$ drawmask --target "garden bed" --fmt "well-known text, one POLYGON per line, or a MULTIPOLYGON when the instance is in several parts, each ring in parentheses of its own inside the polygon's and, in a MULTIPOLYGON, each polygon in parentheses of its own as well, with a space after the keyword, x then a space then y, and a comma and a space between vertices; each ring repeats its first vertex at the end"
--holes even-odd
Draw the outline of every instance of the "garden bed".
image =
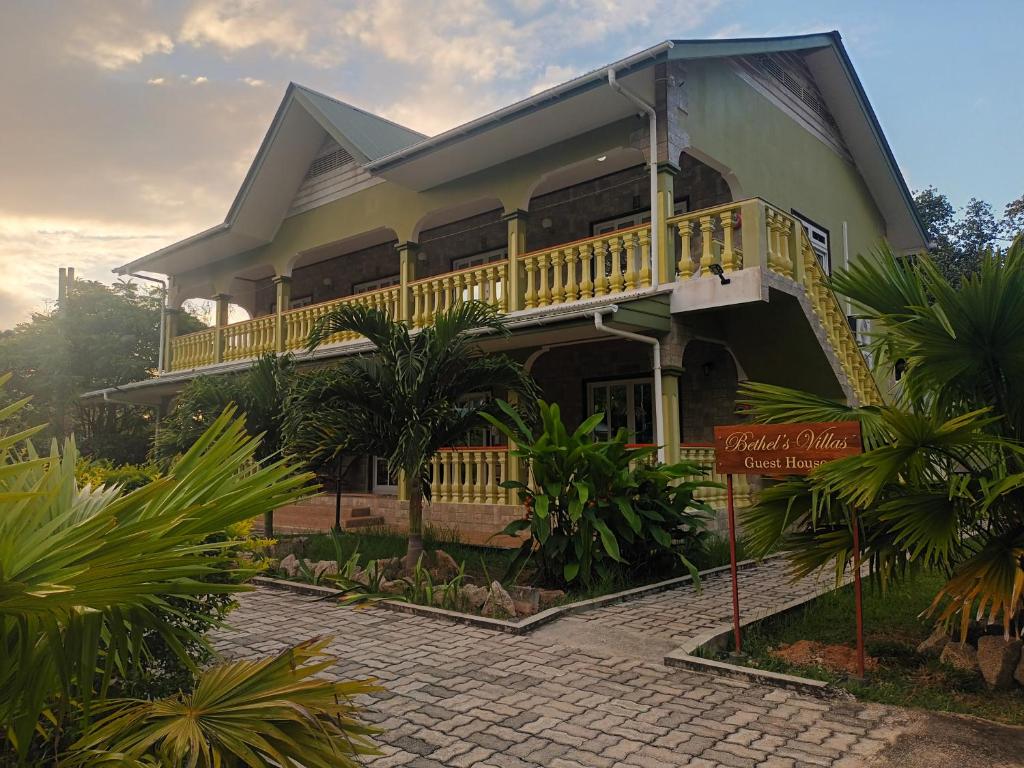
MULTIPOLYGON (((1002 723, 1024 726, 1024 688, 1002 691, 989 691, 978 673, 960 670, 941 662, 937 655, 918 652, 918 647, 932 632, 932 620, 919 617, 929 606, 943 578, 924 573, 907 582, 889 586, 884 592, 869 582, 864 587, 865 642, 868 672, 866 681, 855 679, 855 625, 852 587, 848 586, 814 599, 800 606, 746 626, 743 639, 746 660, 738 661, 729 655, 731 640, 723 650, 710 642, 691 652, 723 668, 725 674, 736 673, 740 663, 756 677, 764 673, 789 676, 799 684, 801 678, 825 682, 834 690, 845 690, 859 698, 893 705, 973 715, 1002 723)), ((679 666, 693 666, 702 662, 693 656, 679 656, 679 666)))
MULTIPOLYGON (((253 580, 260 585, 359 604, 372 602, 384 608, 516 633, 529 631, 561 615, 586 610, 691 583, 692 577, 686 572, 649 574, 629 580, 616 579, 564 591, 539 588, 534 583, 535 575, 528 565, 508 579, 502 579, 515 553, 508 550, 460 544, 451 537, 432 530, 425 538, 425 556, 422 567, 411 574, 398 575, 399 558, 405 551, 405 536, 385 529, 358 533, 322 534, 298 537, 281 537, 276 548, 278 559, 267 575, 253 580), (360 585, 353 590, 353 572, 360 585)), ((717 572, 728 567, 728 548, 722 540, 710 536, 701 552, 690 554, 702 575, 717 572)), ((745 567, 755 562, 745 560, 740 566, 745 567)))

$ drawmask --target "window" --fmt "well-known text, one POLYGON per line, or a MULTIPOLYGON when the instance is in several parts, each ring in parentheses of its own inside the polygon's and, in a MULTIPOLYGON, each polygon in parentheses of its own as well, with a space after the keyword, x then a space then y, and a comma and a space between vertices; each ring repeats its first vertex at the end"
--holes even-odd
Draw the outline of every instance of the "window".
MULTIPOLYGON (((468 433, 464 441, 465 445, 476 447, 490 447, 504 444, 499 433, 495 428, 488 426, 480 419, 481 426, 473 429, 468 433)), ((466 395, 459 398, 459 403, 465 405, 470 404, 480 406, 492 400, 491 394, 479 392, 466 395)))
POLYGON ((293 309, 308 306, 312 304, 312 295, 304 296, 293 298, 289 301, 289 308, 293 309))
MULTIPOLYGON (((645 210, 592 224, 592 234, 596 236, 634 227, 639 226, 650 221, 650 210, 645 210)), ((684 198, 675 202, 673 215, 678 215, 687 212, 689 208, 689 198, 684 198)))
POLYGON ((397 474, 392 474, 388 473, 387 459, 375 456, 372 460, 372 489, 374 494, 397 494, 398 488, 398 481, 397 474))
POLYGON ((354 284, 352 290, 352 295, 375 291, 400 284, 400 276, 396 274, 373 280, 366 281, 354 284))
MULTIPOLYGON (((451 260, 452 272, 477 267, 507 259, 507 248, 501 248, 451 260)), ((490 296, 490 288, 487 283, 481 282, 473 288, 462 288, 462 301, 476 300, 500 302, 504 286, 500 277, 495 285, 495 297, 490 296)))
POLYGON ((601 412, 605 414, 605 421, 596 428, 595 435, 600 439, 612 437, 621 429, 627 429, 630 442, 638 444, 650 444, 654 442, 654 431, 653 386, 651 378, 588 383, 588 412, 592 414, 601 412))
POLYGON ((811 245, 824 271, 829 275, 831 271, 830 254, 829 231, 797 213, 793 211, 793 215, 802 225, 807 235, 811 245))
POLYGON ((504 260, 507 258, 507 248, 501 248, 479 253, 469 256, 453 259, 451 263, 451 267, 452 271, 456 271, 466 269, 504 260))

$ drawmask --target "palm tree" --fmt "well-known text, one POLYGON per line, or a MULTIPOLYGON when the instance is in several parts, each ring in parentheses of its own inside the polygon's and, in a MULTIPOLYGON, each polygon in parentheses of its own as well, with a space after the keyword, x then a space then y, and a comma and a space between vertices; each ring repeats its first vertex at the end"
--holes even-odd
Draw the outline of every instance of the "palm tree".
MULTIPOLYGON (((250 435, 262 437, 254 458, 261 461, 280 454, 282 439, 283 407, 288 389, 294 377, 294 364, 291 355, 266 354, 257 358, 248 369, 241 372, 216 376, 199 376, 188 383, 176 399, 173 411, 159 426, 154 443, 154 452, 158 460, 165 463, 188 450, 215 419, 231 406, 237 406, 244 415, 246 429, 250 435)), ((264 536, 273 537, 273 510, 264 515, 264 536)))
POLYGON ((467 400, 467 395, 496 390, 529 395, 532 403, 535 387, 521 365, 504 354, 483 354, 475 342, 479 331, 508 335, 508 328, 493 308, 479 301, 466 301, 436 315, 432 326, 413 332, 406 323, 392 321, 383 311, 344 304, 319 320, 310 335, 310 351, 338 332, 354 332, 366 337, 376 348, 371 354, 343 358, 336 366, 303 377, 287 407, 291 435, 303 435, 311 455, 332 456, 343 450, 386 458, 390 473, 403 473, 409 487, 409 534, 406 565, 411 568, 423 552, 422 501, 429 489, 428 473, 433 455, 441 448, 458 444, 483 423, 481 414, 496 408, 493 403, 467 400), (303 418, 307 413, 317 413, 313 421, 303 418))
POLYGON ((313 676, 326 664, 322 644, 302 645, 266 662, 229 662, 201 672, 195 690, 160 701, 116 699, 132 671, 152 662, 146 638, 154 633, 187 664, 196 665, 184 649, 202 638, 193 621, 170 621, 189 612, 188 603, 245 588, 233 580, 210 580, 228 554, 225 529, 311 493, 310 475, 296 473, 285 461, 255 462, 260 440, 247 436, 242 422, 229 407, 159 479, 128 493, 117 487, 78 487, 75 477, 77 453, 73 439, 51 447, 48 457, 37 456, 28 439, 38 428, 5 433, 3 425, 27 403, 22 400, 0 409, 0 698, 0 760, 1 764, 164 765, 284 765, 356 765, 349 757, 372 749, 347 697, 368 691, 366 684, 325 681, 313 676))
POLYGON ((841 574, 852 552, 851 511, 856 510, 868 557, 882 579, 910 564, 945 570, 948 577, 931 608, 946 623, 958 614, 963 634, 972 619, 1003 624, 1007 636, 1021 620, 1024 585, 1024 404, 1024 238, 1018 237, 1006 253, 985 253, 979 271, 954 288, 926 256, 907 261, 886 249, 831 278, 834 289, 853 300, 873 329, 869 349, 878 377, 900 376, 886 406, 853 408, 812 395, 762 384, 747 384, 741 401, 757 421, 780 422, 856 419, 862 423, 866 452, 824 465, 808 478, 787 480, 765 490, 757 503, 742 516, 750 541, 763 550, 782 543, 800 573, 834 561, 841 574))

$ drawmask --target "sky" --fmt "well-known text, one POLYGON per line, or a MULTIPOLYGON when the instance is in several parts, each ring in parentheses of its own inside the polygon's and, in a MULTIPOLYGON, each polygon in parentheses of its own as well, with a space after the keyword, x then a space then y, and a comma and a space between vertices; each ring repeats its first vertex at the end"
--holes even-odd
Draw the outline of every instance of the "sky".
POLYGON ((669 0, 563 0, 11 0, 0 0, 0 329, 9 328, 53 302, 59 266, 75 266, 78 276, 111 282, 111 269, 222 221, 290 80, 298 82, 431 135, 666 39, 786 35, 839 29, 911 189, 935 185, 960 207, 973 195, 989 201, 998 211, 1024 192, 1024 99, 1019 48, 1024 12, 1022 0, 669 0))

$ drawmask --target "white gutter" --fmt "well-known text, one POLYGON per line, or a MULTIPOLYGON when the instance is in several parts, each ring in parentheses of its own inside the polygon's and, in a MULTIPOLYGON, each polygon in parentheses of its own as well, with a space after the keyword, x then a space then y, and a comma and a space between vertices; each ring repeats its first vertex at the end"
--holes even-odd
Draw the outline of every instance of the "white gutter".
MULTIPOLYGON (((604 325, 603 316, 604 312, 594 312, 594 326, 599 331, 652 346, 654 389, 654 403, 655 439, 658 446, 657 454, 659 462, 665 463, 665 444, 662 401, 661 359, 660 342, 654 338, 604 325)), ((612 307, 611 312, 617 311, 618 307, 612 307)))
MULTIPOLYGON (((649 171, 651 218, 651 290, 657 289, 659 283, 658 256, 660 248, 661 231, 663 227, 662 212, 658 204, 657 163, 657 115, 656 108, 618 82, 614 66, 607 68, 608 85, 614 90, 629 99, 649 116, 649 171)), ((667 49, 673 47, 672 42, 666 42, 667 49)))
MULTIPOLYGON (((553 87, 506 107, 447 131, 374 160, 364 165, 365 169, 372 170, 387 166, 492 124, 500 122, 521 112, 541 104, 559 99, 564 95, 585 85, 603 80, 606 67, 586 73, 565 83, 553 87)), ((615 70, 634 66, 656 57, 675 46, 671 41, 666 41, 608 65, 615 70)))
POLYGON ((159 284, 161 287, 161 298, 160 305, 158 355, 157 370, 158 374, 164 372, 164 363, 165 341, 164 337, 165 329, 165 322, 167 295, 168 293, 166 281, 156 278, 132 272, 128 276, 145 280, 159 284))

